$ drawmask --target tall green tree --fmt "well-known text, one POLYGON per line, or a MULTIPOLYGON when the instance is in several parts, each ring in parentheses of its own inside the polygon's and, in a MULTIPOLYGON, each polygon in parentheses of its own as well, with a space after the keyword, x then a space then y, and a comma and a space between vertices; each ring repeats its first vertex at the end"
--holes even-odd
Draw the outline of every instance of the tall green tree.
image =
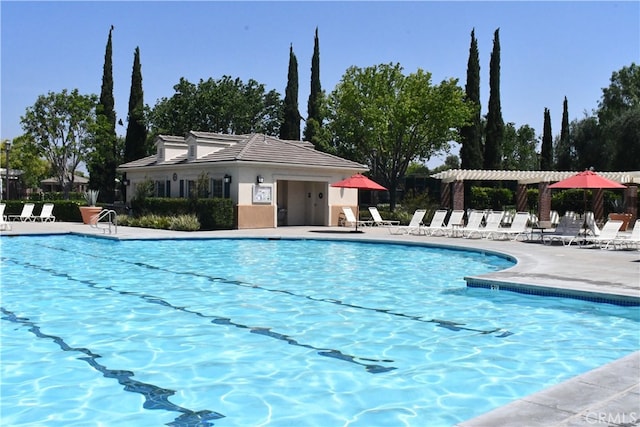
POLYGON ((499 29, 496 29, 494 33, 493 48, 490 61, 490 94, 488 107, 487 120, 485 131, 484 160, 484 169, 501 169, 502 148, 504 129, 504 124, 501 111, 500 88, 500 52, 499 29))
POLYGON ((502 166, 506 170, 538 170, 539 158, 536 149, 539 142, 534 129, 527 125, 524 125, 517 129, 515 128, 515 124, 510 122, 505 125, 502 166))
POLYGON ((551 126, 551 122, 550 113, 549 109, 545 108, 544 113, 544 117, 543 132, 541 150, 540 166, 540 170, 553 170, 553 140, 551 126))
POLYGON ((449 141, 459 141, 458 129, 471 121, 472 110, 464 101, 464 92, 455 79, 445 80, 438 85, 431 84, 431 74, 420 69, 416 72, 405 76, 400 64, 383 64, 365 68, 349 67, 329 98, 330 118, 329 126, 334 137, 332 141, 333 152, 346 158, 362 163, 376 166, 376 178, 390 190, 390 209, 395 209, 397 198, 396 190, 410 163, 415 160, 429 160, 433 155, 448 151, 449 141))
POLYGON ((317 137, 321 129, 323 123, 322 106, 322 98, 323 96, 320 79, 320 57, 319 46, 318 29, 316 26, 314 41, 314 47, 311 66, 310 93, 308 98, 307 117, 304 132, 304 140, 311 142, 319 149, 317 137))
POLYGON ((284 106, 284 115, 280 131, 280 138, 287 140, 300 140, 300 125, 301 117, 298 106, 298 67, 297 60, 291 44, 290 49, 288 73, 288 81, 285 93, 284 106))
POLYGON ((100 197, 105 202, 113 202, 115 195, 116 168, 119 162, 119 146, 115 131, 116 117, 113 93, 112 56, 112 32, 115 27, 111 26, 105 51, 101 92, 98 105, 96 109, 97 124, 93 149, 87 163, 87 168, 90 174, 89 187, 100 190, 100 197))
POLYGON ((483 165, 481 108, 480 97, 480 70, 479 55, 477 43, 475 36, 475 30, 472 30, 467 69, 467 79, 465 89, 466 101, 473 105, 474 111, 472 122, 469 125, 462 127, 460 131, 462 144, 460 151, 461 165, 462 169, 482 169, 483 165))
POLYGON ((174 87, 175 94, 170 98, 161 98, 148 113, 150 133, 154 136, 160 134, 183 135, 191 131, 203 131, 230 134, 262 133, 274 136, 278 136, 282 115, 282 101, 279 94, 274 89, 266 93, 265 86, 251 79, 246 84, 238 78, 225 76, 217 80, 210 78, 194 84, 183 78, 174 87))
POLYGON ((139 159, 148 155, 150 147, 147 146, 147 131, 144 113, 144 100, 139 46, 135 48, 130 93, 128 108, 128 120, 124 148, 124 154, 123 161, 128 162, 139 159))
POLYGON ((616 170, 638 170, 638 157, 631 154, 640 153, 640 131, 638 127, 640 108, 640 66, 632 62, 632 64, 612 73, 609 86, 603 89, 603 94, 599 104, 598 117, 603 139, 600 143, 604 145, 607 152, 612 154, 610 168, 616 170))
POLYGON ((605 146, 602 142, 601 130, 596 116, 586 116, 579 120, 573 120, 570 124, 570 133, 571 143, 575 150, 575 160, 573 170, 581 171, 592 167, 597 170, 608 170, 610 159, 605 146))
POLYGON ((92 145, 92 135, 96 122, 95 111, 98 99, 96 95, 81 95, 76 88, 69 93, 66 89, 59 93, 50 92, 46 95, 40 95, 33 106, 27 108, 25 115, 21 117, 21 125, 27 136, 30 144, 34 144, 38 154, 44 156, 50 164, 52 172, 63 189, 66 199, 75 179, 75 174, 80 163, 86 160, 92 145))
POLYGON ((563 112, 561 130, 560 138, 558 141, 556 148, 556 160, 557 158, 556 168, 561 171, 569 171, 573 169, 574 163, 574 156, 570 138, 570 128, 569 123, 568 102, 566 96, 563 103, 563 112))

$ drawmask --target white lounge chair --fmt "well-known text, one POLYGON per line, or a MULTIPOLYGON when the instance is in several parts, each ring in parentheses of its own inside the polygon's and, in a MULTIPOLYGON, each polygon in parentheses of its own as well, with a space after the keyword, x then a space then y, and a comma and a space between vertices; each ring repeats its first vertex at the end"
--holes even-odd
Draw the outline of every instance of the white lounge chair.
POLYGON ((422 220, 426 213, 426 209, 417 209, 414 213, 410 222, 408 226, 393 226, 388 228, 391 234, 419 234, 422 227, 422 220))
POLYGON ((614 239, 614 243, 629 249, 636 248, 634 249, 640 250, 640 219, 637 219, 632 230, 630 234, 618 234, 616 238, 614 239))
POLYGON ((585 213, 585 221, 586 229, 587 233, 589 233, 593 236, 599 236, 601 231, 597 224, 596 225, 594 214, 594 213, 589 211, 585 213))
POLYGON ((9 222, 7 222, 6 217, 4 214, 5 208, 6 208, 6 204, 2 203, 0 203, 0 230, 11 230, 11 226, 9 222))
POLYGON ((18 220, 23 222, 32 221, 34 220, 33 212, 35 204, 31 203, 24 203, 22 211, 20 215, 9 215, 9 220, 18 221, 18 220))
MULTIPOLYGON (((506 214, 505 210, 500 212, 493 212, 489 213, 486 217, 485 226, 481 228, 476 232, 471 232, 472 236, 473 235, 477 233, 480 237, 486 237, 492 233, 498 231, 502 226, 502 220, 506 214)), ((470 238, 471 236, 466 236, 470 238)))
POLYGON ((435 211, 430 223, 428 225, 421 227, 421 232, 427 235, 431 235, 432 232, 436 230, 440 230, 443 228, 448 211, 444 209, 440 209, 435 211))
POLYGON ((618 236, 618 233, 623 224, 623 220, 608 220, 600 231, 599 235, 595 236, 585 236, 585 243, 593 243, 595 247, 603 248, 603 243, 605 250, 611 243, 615 250, 616 244, 616 240, 618 236))
POLYGON ((373 225, 376 226, 395 226, 399 225, 400 221, 394 220, 384 220, 377 209, 377 207, 368 207, 369 211, 371 214, 373 221, 373 225))
POLYGON ((449 236, 453 234, 456 230, 460 229, 463 225, 464 210, 455 210, 452 211, 448 221, 446 224, 439 228, 433 228, 430 233, 431 236, 449 236))
POLYGON ((545 233, 542 237, 543 244, 550 244, 555 241, 559 241, 563 243, 563 245, 571 245, 576 239, 584 237, 584 233, 581 231, 584 223, 582 219, 577 219, 571 216, 566 215, 561 218, 559 223, 554 232, 550 233, 545 233))
POLYGON ((468 217, 467 224, 461 229, 462 237, 469 238, 477 233, 479 236, 482 229, 482 221, 484 217, 484 211, 478 211, 474 210, 470 212, 468 217))
POLYGON ((372 221, 362 221, 357 219, 354 213, 350 207, 342 207, 343 212, 345 216, 345 220, 348 225, 353 225, 357 228, 359 226, 367 226, 372 224, 372 221))
POLYGON ((55 222, 56 217, 53 214, 54 203, 45 203, 42 208, 40 215, 33 218, 37 221, 46 222, 55 222))
POLYGON ((519 237, 528 235, 528 225, 531 215, 527 212, 517 212, 513 219, 510 227, 499 228, 498 230, 488 233, 484 236, 488 239, 497 240, 502 238, 506 239, 517 240, 519 237))

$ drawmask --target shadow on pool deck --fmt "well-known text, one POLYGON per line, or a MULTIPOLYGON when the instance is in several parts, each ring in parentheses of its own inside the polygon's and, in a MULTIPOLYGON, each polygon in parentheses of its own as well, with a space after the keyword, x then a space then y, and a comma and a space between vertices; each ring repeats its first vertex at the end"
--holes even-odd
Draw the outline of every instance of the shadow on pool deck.
MULTIPOLYGON (((474 279, 502 284, 533 286, 593 295, 617 296, 640 301, 640 251, 602 250, 507 241, 404 235, 391 235, 385 227, 365 227, 357 231, 338 227, 281 227, 276 229, 232 230, 197 232, 180 232, 124 227, 118 227, 118 234, 108 237, 120 239, 215 238, 291 238, 386 242, 400 242, 408 244, 434 245, 507 254, 518 261, 512 268, 479 276, 474 279)), ((539 427, 614 426, 640 426, 640 350, 621 359, 457 425, 461 427, 491 427, 514 426, 539 427)), ((13 222, 11 231, 1 231, 0 235, 53 234, 71 233, 100 236, 103 232, 78 223, 25 223, 13 222)))

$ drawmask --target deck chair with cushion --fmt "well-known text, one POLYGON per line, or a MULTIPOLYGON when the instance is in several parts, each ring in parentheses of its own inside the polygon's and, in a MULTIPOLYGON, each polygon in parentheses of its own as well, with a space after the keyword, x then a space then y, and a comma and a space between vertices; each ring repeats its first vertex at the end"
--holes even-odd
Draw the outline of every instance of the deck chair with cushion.
POLYGON ((422 221, 426 213, 426 209, 417 209, 414 213, 410 222, 407 226, 397 225, 399 226, 392 226, 388 228, 391 234, 420 234, 422 228, 422 221))
POLYGON ((488 233, 485 238, 494 240, 507 239, 516 240, 520 237, 528 235, 528 226, 531 215, 527 212, 517 212, 514 217, 510 227, 500 228, 496 231, 488 233))
POLYGON ((33 221, 34 219, 33 212, 35 204, 31 203, 25 203, 23 206, 22 211, 20 215, 9 215, 9 220, 26 222, 29 221, 33 221))
POLYGON ((435 211, 430 223, 428 225, 421 227, 421 232, 427 235, 431 235, 432 232, 436 230, 441 230, 445 223, 446 218, 448 211, 444 209, 440 209, 435 211))
POLYGON ((377 208, 378 207, 368 207, 369 211, 371 214, 374 226, 395 226, 399 225, 400 222, 396 220, 384 220, 381 216, 377 208))
POLYGON ((452 211, 448 221, 442 227, 438 228, 433 228, 430 232, 430 236, 448 236, 452 234, 456 230, 463 226, 464 210, 456 210, 452 211))
POLYGON ((593 243, 593 247, 597 247, 606 249, 611 244, 615 250, 616 246, 616 241, 618 234, 620 230, 623 225, 623 221, 619 220, 608 220, 604 225, 597 236, 589 235, 585 237, 585 243, 593 243), (604 247, 602 246, 604 243, 604 247))
POLYGON ((54 203, 45 203, 42 208, 40 215, 35 217, 36 222, 37 221, 46 222, 55 222, 55 217, 53 214, 54 203))
POLYGON ((353 211, 350 207, 342 207, 343 212, 345 216, 345 221, 348 225, 361 226, 368 226, 372 224, 372 221, 368 221, 364 220, 362 221, 357 219, 353 211))
POLYGON ((543 244, 550 244, 556 241, 561 242, 565 245, 570 245, 577 239, 582 236, 582 228, 584 223, 582 219, 577 219, 573 217, 565 215, 560 219, 559 223, 554 232, 546 233, 542 236, 542 240, 543 244))

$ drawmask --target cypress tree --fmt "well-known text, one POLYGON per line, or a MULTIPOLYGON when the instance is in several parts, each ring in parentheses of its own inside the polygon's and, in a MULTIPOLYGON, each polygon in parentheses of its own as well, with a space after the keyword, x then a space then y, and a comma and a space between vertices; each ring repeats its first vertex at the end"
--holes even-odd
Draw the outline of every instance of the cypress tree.
POLYGON ((290 51, 288 74, 288 81, 285 93, 284 106, 284 116, 280 131, 280 138, 287 140, 300 140, 300 124, 301 116, 298 109, 298 80, 297 61, 291 44, 290 51))
POLYGON ((469 51, 469 55, 467 71, 467 79, 465 88, 466 94, 466 101, 474 104, 474 113, 471 124, 461 128, 462 146, 460 151, 461 165, 462 169, 482 169, 483 165, 483 158, 481 144, 482 129, 481 120, 480 87, 480 72, 479 55, 476 37, 474 28, 471 33, 471 43, 469 51))
POLYGON ((504 133, 504 124, 501 112, 500 93, 500 54, 499 29, 496 29, 494 34, 493 49, 490 61, 490 95, 488 107, 487 121, 485 133, 484 160, 484 169, 500 169, 501 165, 503 135, 504 133))
POLYGON ((543 133, 541 151, 540 170, 552 170, 553 166, 553 155, 551 122, 549 109, 545 108, 544 113, 544 118, 543 133))
POLYGON ((144 105, 141 68, 139 47, 136 47, 134 55, 128 111, 128 121, 124 151, 124 162, 128 162, 139 159, 148 155, 146 143, 147 143, 147 130, 144 117, 144 105))
POLYGON ((565 96, 563 104, 563 111, 560 140, 557 149, 557 169, 563 171, 573 170, 572 165, 571 145, 569 131, 568 104, 567 98, 565 96))
POLYGON ((112 65, 112 32, 115 27, 111 26, 106 47, 105 54, 101 92, 96 111, 96 116, 98 127, 95 137, 94 148, 87 165, 90 175, 90 187, 100 190, 100 195, 103 201, 111 203, 114 199, 117 159, 117 139, 115 130, 116 116, 114 105, 112 65))
POLYGON ((318 29, 316 26, 314 41, 314 48, 311 67, 310 94, 308 100, 308 114, 305 126, 304 135, 304 140, 315 143, 315 137, 322 125, 321 107, 320 105, 322 90, 320 80, 320 67, 319 48, 318 29))

